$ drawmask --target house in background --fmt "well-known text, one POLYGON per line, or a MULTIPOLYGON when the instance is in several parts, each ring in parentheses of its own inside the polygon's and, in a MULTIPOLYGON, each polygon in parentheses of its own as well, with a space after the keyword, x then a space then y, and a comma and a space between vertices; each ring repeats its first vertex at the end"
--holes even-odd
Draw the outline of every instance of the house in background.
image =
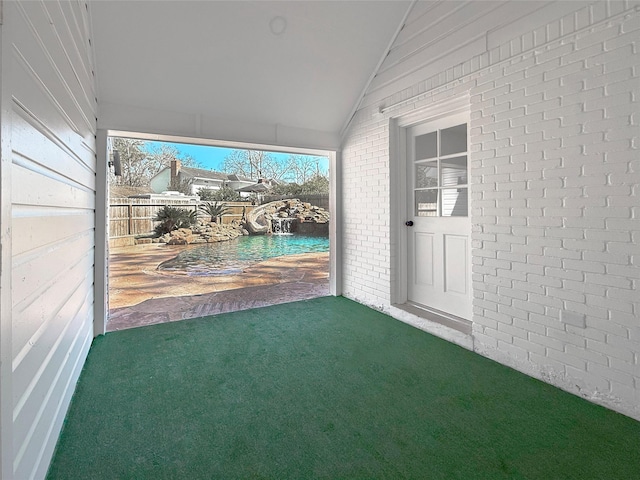
POLYGON ((0 168, 0 468, 1 478, 44 478, 76 384, 94 336, 103 333, 107 310, 106 275, 107 135, 135 131, 135 137, 326 155, 331 158, 332 218, 332 290, 573 393, 640 420, 639 159, 640 2, 634 0, 534 1, 192 2, 61 2, 3 1, 1 33, 0 168))
POLYGON ((189 182, 191 195, 197 195, 199 190, 203 188, 215 190, 221 189, 224 185, 236 190, 251 185, 255 182, 251 179, 240 176, 234 174, 230 175, 220 172, 190 167, 182 167, 180 160, 172 160, 170 166, 164 168, 151 178, 150 183, 150 187, 154 193, 161 193, 165 191, 171 190, 170 185, 175 181, 177 185, 183 182, 189 182))

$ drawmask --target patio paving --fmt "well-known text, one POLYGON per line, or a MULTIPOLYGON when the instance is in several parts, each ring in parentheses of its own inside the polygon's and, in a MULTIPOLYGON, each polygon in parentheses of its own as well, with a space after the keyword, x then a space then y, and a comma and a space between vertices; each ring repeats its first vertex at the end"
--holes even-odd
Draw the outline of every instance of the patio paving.
POLYGON ((185 247, 171 247, 159 244, 112 248, 109 263, 109 298, 110 306, 107 330, 112 331, 203 316, 319 297, 329 295, 329 253, 316 253, 273 258, 247 268, 240 274, 208 277, 174 274, 155 270, 158 264, 175 256, 185 247))

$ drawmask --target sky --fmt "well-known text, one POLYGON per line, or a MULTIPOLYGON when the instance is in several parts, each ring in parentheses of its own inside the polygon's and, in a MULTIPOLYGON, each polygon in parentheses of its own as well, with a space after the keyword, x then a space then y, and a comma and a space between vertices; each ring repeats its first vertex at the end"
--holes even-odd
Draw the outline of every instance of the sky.
MULTIPOLYGON (((176 148, 180 152, 180 156, 189 155, 201 164, 203 169, 222 171, 224 159, 235 149, 228 148, 186 144, 180 143, 147 141, 148 146, 158 146, 163 143, 165 143, 176 148)), ((319 164, 321 169, 328 172, 329 168, 329 163, 328 158, 322 157, 317 157, 321 159, 319 164)), ((276 158, 280 157, 285 158, 290 154, 284 153, 270 153, 276 158)))

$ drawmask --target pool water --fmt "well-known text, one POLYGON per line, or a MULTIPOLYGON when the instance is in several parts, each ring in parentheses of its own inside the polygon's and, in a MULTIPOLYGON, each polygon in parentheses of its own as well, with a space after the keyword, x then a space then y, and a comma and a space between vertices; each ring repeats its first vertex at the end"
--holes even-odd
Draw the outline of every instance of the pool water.
POLYGON ((273 257, 308 253, 329 252, 329 237, 294 235, 260 235, 258 236, 244 236, 224 242, 205 244, 189 247, 174 258, 159 264, 158 270, 180 273, 192 276, 209 276, 239 273, 246 267, 273 257))

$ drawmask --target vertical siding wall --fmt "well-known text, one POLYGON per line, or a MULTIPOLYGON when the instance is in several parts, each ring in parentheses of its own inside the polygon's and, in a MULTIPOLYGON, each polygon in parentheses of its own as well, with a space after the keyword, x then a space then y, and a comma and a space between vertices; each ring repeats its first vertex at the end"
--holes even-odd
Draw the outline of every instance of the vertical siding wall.
POLYGON ((640 420, 640 316, 638 248, 640 240, 638 184, 640 179, 639 146, 640 2, 602 1, 597 2, 450 2, 417 4, 371 86, 346 135, 343 148, 344 234, 344 295, 388 310, 393 274, 391 267, 396 248, 391 230, 399 223, 388 212, 391 199, 389 145, 389 120, 464 94, 470 95, 470 128, 474 306, 473 337, 475 351, 640 420), (380 106, 388 107, 382 116, 377 112, 380 106))
POLYGON ((11 161, 10 171, 3 170, 2 175, 10 175, 10 192, 2 192, 2 201, 11 203, 11 292, 2 291, 2 302, 11 301, 11 381, 2 383, 2 388, 11 387, 13 403, 12 445, 3 445, 5 462, 12 459, 13 478, 44 478, 79 374, 92 339, 93 306, 96 155, 95 151, 96 107, 87 11, 84 2, 51 1, 47 2, 4 2, 4 34, 3 65, 8 65, 9 71, 3 71, 3 89, 9 89, 10 104, 3 106, 3 122, 10 121, 11 161))

